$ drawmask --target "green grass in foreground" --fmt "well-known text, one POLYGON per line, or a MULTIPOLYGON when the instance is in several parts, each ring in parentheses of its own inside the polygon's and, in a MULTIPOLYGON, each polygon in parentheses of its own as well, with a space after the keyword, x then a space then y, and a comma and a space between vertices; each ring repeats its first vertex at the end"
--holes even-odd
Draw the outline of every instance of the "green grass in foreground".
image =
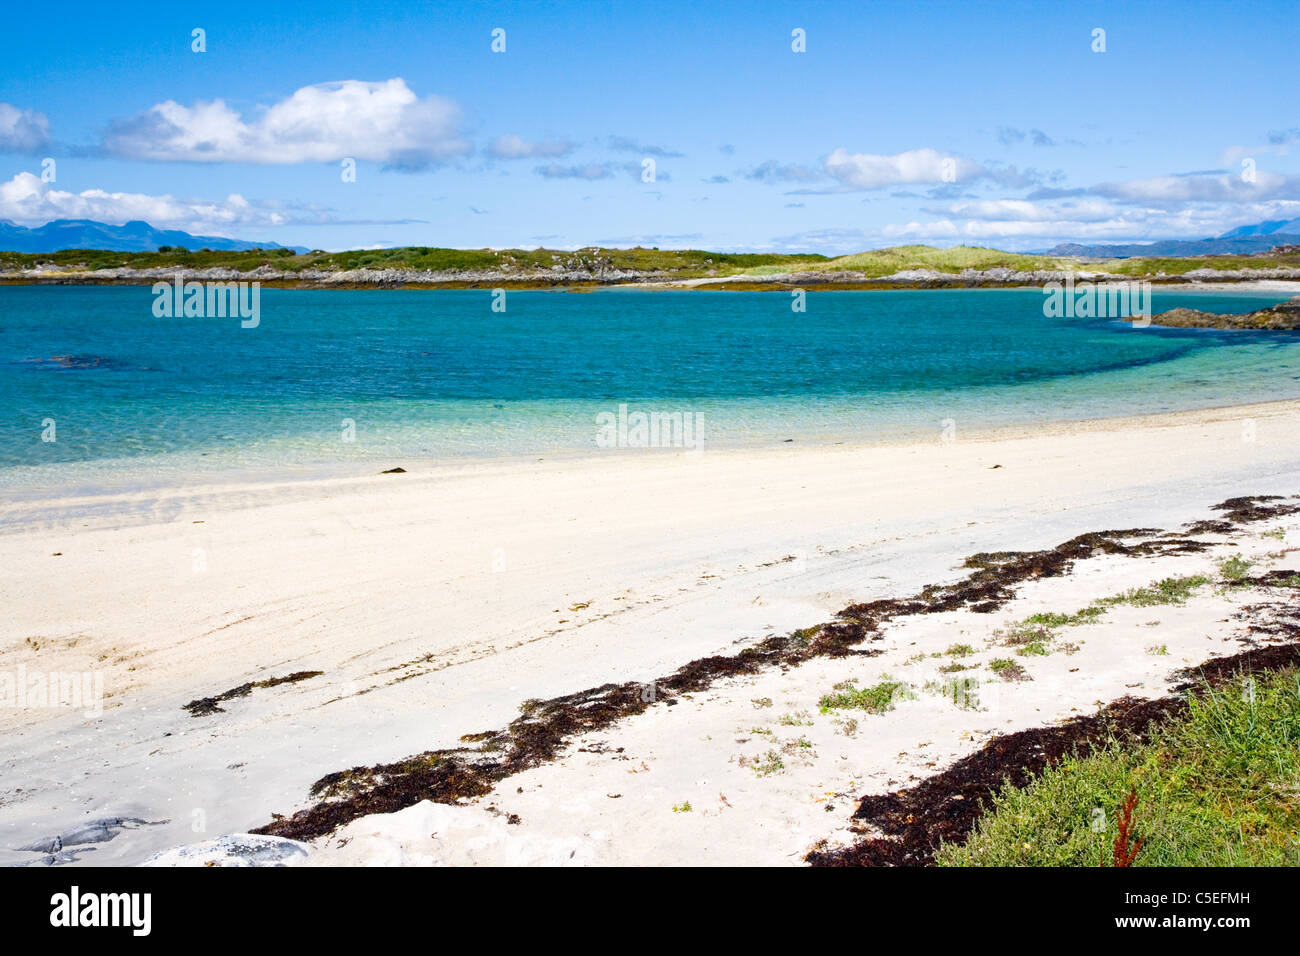
POLYGON ((1187 716, 1160 729, 1149 745, 1126 747, 1114 743, 1088 757, 1069 759, 1042 774, 1024 790, 1006 786, 966 844, 945 846, 936 856, 937 866, 1098 866, 1104 856, 1108 865, 1117 831, 1116 810, 1133 788, 1139 799, 1132 818, 1136 834, 1144 840, 1134 866, 1257 866, 1300 865, 1300 671, 1290 670, 1252 681, 1248 679, 1193 700, 1187 716))

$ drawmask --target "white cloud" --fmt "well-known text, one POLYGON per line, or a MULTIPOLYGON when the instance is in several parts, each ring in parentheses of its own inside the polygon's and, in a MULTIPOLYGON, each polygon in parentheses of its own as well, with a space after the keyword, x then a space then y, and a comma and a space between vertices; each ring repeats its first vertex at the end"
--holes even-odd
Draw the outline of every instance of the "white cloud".
POLYGON ((1016 201, 954 204, 950 215, 932 222, 913 222, 886 226, 881 234, 889 240, 947 239, 958 237, 968 241, 994 242, 1001 239, 1036 238, 1043 240, 1038 246, 1077 240, 1147 241, 1165 239, 1199 239, 1217 236, 1245 222, 1300 217, 1300 201, 1277 201, 1243 205, 1211 203, 1187 203, 1175 209, 1137 206, 1108 206, 1096 203, 1038 205, 1016 201))
POLYGON ((0 102, 0 153, 36 153, 50 144, 49 121, 45 114, 28 109, 20 109, 10 104, 0 102))
POLYGON ((1070 221, 1077 222, 1099 222, 1114 218, 1118 215, 1117 207, 1110 203, 1094 200, 1048 203, 1039 203, 1026 200, 977 200, 952 204, 943 211, 949 215, 977 220, 997 221, 1048 222, 1070 221))
POLYGON ((1212 172, 1152 177, 1116 183, 1103 183, 1088 190, 1098 195, 1130 202, 1173 203, 1193 201, 1232 202, 1256 202, 1273 199, 1300 198, 1300 176, 1287 176, 1256 167, 1254 171, 1254 182, 1245 181, 1241 172, 1212 172))
POLYGON ((1045 249, 1062 242, 1138 242, 1168 239, 1199 239, 1216 236, 1244 223, 1300 217, 1300 201, 1271 201, 1249 204, 1187 203, 1173 209, 1150 206, 1113 204, 1095 200, 1072 202, 1034 203, 1020 200, 991 200, 954 203, 935 220, 897 222, 874 228, 826 228, 773 238, 771 247, 784 250, 805 249, 839 254, 888 245, 923 243, 939 245, 968 244, 1015 250, 1045 249))
POLYGON ((565 140, 550 139, 534 142, 525 140, 514 134, 507 134, 498 137, 489 144, 488 151, 494 157, 506 159, 545 157, 559 157, 567 155, 574 149, 574 144, 565 140))
MULTIPOLYGON (((1014 220, 992 221, 970 220, 963 222, 947 219, 929 223, 910 222, 905 225, 893 225, 885 227, 884 234, 891 238, 916 238, 934 236, 946 238, 959 237, 965 240, 991 240, 1007 238, 1033 237, 1054 240, 1066 238, 1074 239, 1121 238, 1141 237, 1147 230, 1142 217, 1127 218, 1119 217, 1103 222, 1082 222, 1067 220, 1024 221, 1014 220)), ((1163 232, 1161 238, 1172 237, 1163 232)))
POLYGON ((88 219, 114 224, 143 219, 153 225, 190 230, 220 230, 235 226, 254 225, 282 225, 293 219, 285 209, 262 203, 255 204, 234 193, 222 200, 190 200, 136 193, 110 192, 94 189, 75 193, 56 189, 33 174, 23 172, 0 184, 0 219, 8 219, 19 223, 36 225, 57 219, 88 219))
POLYGON ((467 154, 471 146, 459 135, 460 110, 453 102, 435 95, 419 99, 400 77, 378 82, 350 80, 306 86, 264 110, 256 119, 246 119, 220 99, 187 107, 168 99, 133 118, 112 123, 103 143, 107 152, 130 158, 162 161, 279 164, 338 161, 345 157, 380 162, 404 168, 419 168, 467 154))
POLYGON ((826 160, 825 171, 848 189, 871 189, 910 184, 937 184, 945 182, 945 172, 961 182, 988 175, 982 167, 964 158, 943 154, 928 148, 907 151, 892 155, 858 153, 850 154, 842 147, 834 150, 826 160))

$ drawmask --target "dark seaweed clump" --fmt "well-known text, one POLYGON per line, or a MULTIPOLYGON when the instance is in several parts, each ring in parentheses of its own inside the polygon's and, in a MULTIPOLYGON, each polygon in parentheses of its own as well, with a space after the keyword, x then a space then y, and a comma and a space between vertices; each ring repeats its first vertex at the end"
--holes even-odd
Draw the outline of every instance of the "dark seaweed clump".
POLYGON ((243 684, 215 696, 196 699, 182 706, 194 717, 205 716, 226 711, 218 705, 222 702, 248 696, 254 688, 270 688, 286 683, 296 682, 322 675, 323 671, 301 671, 286 675, 243 684))
POLYGON ((1271 495, 1232 498, 1213 506, 1211 510, 1223 512, 1222 518, 1199 521, 1186 526, 1187 534, 1228 534, 1235 530, 1235 526, 1291 514, 1300 509, 1300 505, 1290 504, 1269 504, 1284 500, 1283 496, 1271 495))
MULTIPOLYGON (((606 728, 661 702, 672 707, 679 695, 702 690, 721 679, 752 674, 769 667, 790 667, 816 657, 873 656, 881 652, 859 646, 881 638, 880 626, 898 616, 946 612, 965 608, 982 613, 992 612, 1015 597, 1017 586, 1029 580, 1066 574, 1076 561, 1103 554, 1138 556, 1189 554, 1206 550, 1211 544, 1191 538, 1190 526, 1184 533, 1163 534, 1152 528, 1087 533, 1043 551, 982 553, 967 558, 963 566, 971 572, 956 583, 927 586, 914 596, 853 605, 840 612, 835 621, 767 639, 734 655, 709 656, 688 663, 670 675, 647 683, 607 684, 543 701, 528 701, 507 728, 462 736, 461 741, 477 745, 431 751, 395 763, 353 768, 323 776, 310 790, 319 802, 288 817, 280 817, 252 832, 303 840, 319 837, 362 815, 397 811, 424 800, 452 803, 486 794, 501 780, 555 758, 569 739, 606 728)), ((1234 498, 1214 507, 1229 521, 1245 523, 1292 512, 1298 506, 1268 504, 1274 497, 1234 498)))

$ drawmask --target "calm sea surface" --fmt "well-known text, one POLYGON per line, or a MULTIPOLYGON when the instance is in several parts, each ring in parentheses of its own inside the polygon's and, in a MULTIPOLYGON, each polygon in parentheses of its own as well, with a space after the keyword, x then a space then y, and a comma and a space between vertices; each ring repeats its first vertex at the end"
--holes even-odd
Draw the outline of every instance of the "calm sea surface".
MULTIPOLYGON (((1002 424, 1148 413, 1300 396, 1300 335, 1132 328, 1111 319, 1045 318, 1037 290, 811 292, 805 314, 792 313, 786 293, 603 291, 591 293, 509 292, 505 312, 494 312, 485 291, 261 291, 259 327, 245 330, 237 318, 155 319, 150 287, 0 287, 0 488, 16 497, 250 475, 364 474, 415 459, 596 453, 600 413, 683 412, 704 430, 705 448, 794 439, 799 442, 866 441, 939 434, 946 419, 960 431, 1002 424)), ((1156 311, 1182 305, 1223 312, 1246 311, 1283 300, 1284 295, 1156 290, 1156 311)))

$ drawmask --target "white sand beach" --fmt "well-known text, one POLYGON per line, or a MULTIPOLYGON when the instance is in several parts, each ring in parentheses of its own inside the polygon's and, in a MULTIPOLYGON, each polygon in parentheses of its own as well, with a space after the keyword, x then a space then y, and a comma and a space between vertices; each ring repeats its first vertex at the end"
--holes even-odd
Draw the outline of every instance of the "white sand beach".
MULTIPOLYGON (((959 578, 962 558, 976 551, 1048 548, 1083 532, 1129 527, 1176 528, 1229 496, 1300 493, 1300 401, 1027 428, 898 445, 778 446, 688 454, 669 450, 613 451, 576 459, 439 464, 395 460, 409 472, 325 481, 162 490, 97 500, 8 503, 0 554, 7 613, 0 627, 0 672, 103 672, 106 697, 101 715, 53 707, 0 709, 0 862, 27 862, 39 854, 15 849, 103 818, 141 819, 75 857, 83 863, 136 863, 163 849, 248 830, 308 804, 309 785, 325 773, 456 745, 461 735, 506 726, 524 700, 667 674, 689 661, 827 620, 844 606, 959 578), (184 703, 305 670, 320 676, 254 689, 204 716, 190 716, 184 703)), ((1244 598, 1203 593, 1179 609, 1117 609, 1107 625, 1090 626, 1078 653, 1032 660, 1033 682, 1007 686, 992 711, 961 711, 932 694, 860 723, 853 737, 815 704, 836 682, 890 674, 921 686, 938 663, 911 659, 963 640, 986 653, 993 630, 1038 609, 1079 607, 1095 597, 1211 566, 1218 553, 1174 558, 1089 560, 1066 578, 1033 583, 996 615, 945 614, 890 626, 879 657, 826 660, 720 684, 681 706, 655 708, 597 737, 619 757, 571 749, 559 762, 504 780, 498 791, 462 808, 423 804, 384 819, 365 818, 320 843, 312 862, 798 863, 813 843, 843 834, 855 796, 933 772, 995 733, 1093 710, 1124 693, 1158 697, 1174 669, 1240 647, 1230 616, 1244 598), (771 749, 786 753, 783 772, 760 775, 751 766, 771 749)), ((1259 559, 1300 544, 1300 520, 1285 519, 1282 539, 1222 541, 1259 559)))

